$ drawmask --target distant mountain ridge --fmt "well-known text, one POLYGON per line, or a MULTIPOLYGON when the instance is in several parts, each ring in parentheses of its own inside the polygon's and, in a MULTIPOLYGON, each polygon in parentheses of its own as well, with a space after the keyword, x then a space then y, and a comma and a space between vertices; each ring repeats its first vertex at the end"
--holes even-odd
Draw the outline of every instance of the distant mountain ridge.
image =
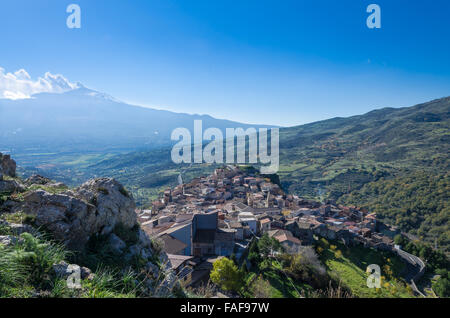
POLYGON ((272 127, 268 125, 252 125, 214 118, 208 115, 192 115, 148 108, 126 104, 106 94, 89 89, 79 84, 77 89, 58 94, 52 93, 42 93, 34 95, 30 99, 12 100, 0 99, 0 150, 11 150, 15 153, 22 153, 28 151, 41 152, 70 151, 97 151, 101 149, 105 151, 121 149, 128 151, 143 149, 150 149, 172 144, 170 137, 172 130, 178 127, 184 127, 193 131, 194 120, 202 120, 204 129, 215 126, 225 132, 225 128, 272 127))
MULTIPOLYGON (((280 131, 280 148, 282 167, 279 172, 284 178, 285 186, 289 187, 291 191, 301 191, 305 195, 314 195, 313 191, 306 194, 301 188, 311 189, 311 186, 305 187, 305 183, 313 184, 318 187, 325 186, 329 181, 353 168, 360 168, 364 164, 368 168, 377 168, 381 171, 385 170, 420 169, 424 170, 443 171, 450 168, 449 162, 450 128, 450 96, 410 107, 398 108, 386 108, 375 110, 365 114, 346 118, 336 118, 300 126, 287 128, 280 131)), ((341 194, 336 192, 335 198, 341 194)))
MULTIPOLYGON (((294 127, 280 129, 280 160, 281 164, 279 174, 285 188, 291 192, 295 192, 307 197, 316 197, 321 190, 327 188, 328 194, 335 198, 348 191, 348 187, 339 189, 330 187, 330 183, 343 179, 340 184, 349 182, 353 185, 360 185, 368 180, 369 169, 377 169, 378 173, 394 172, 405 168, 413 170, 420 169, 443 171, 450 167, 448 161, 448 151, 445 146, 450 144, 449 120, 450 114, 450 99, 449 97, 407 108, 386 108, 347 118, 336 118, 294 127), (366 165, 363 170, 360 169, 362 165, 366 165), (362 170, 357 172, 351 169, 362 170)), ((176 172, 180 167, 170 161, 170 148, 160 148, 153 151, 143 151, 109 157, 105 160, 97 160, 85 166, 86 172, 90 170, 113 175, 120 179, 124 170, 128 176, 133 175, 133 183, 142 187, 153 186, 160 176, 166 182, 176 182, 176 172)), ((194 165, 191 170, 201 171, 202 165, 194 165)))

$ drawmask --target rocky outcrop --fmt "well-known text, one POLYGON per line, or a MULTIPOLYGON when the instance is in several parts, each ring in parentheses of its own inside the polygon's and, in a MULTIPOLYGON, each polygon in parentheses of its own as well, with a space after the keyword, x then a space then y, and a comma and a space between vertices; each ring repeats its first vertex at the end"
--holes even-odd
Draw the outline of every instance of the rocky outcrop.
POLYGON ((1 153, 0 154, 0 176, 1 176, 0 180, 3 180, 3 175, 14 177, 16 176, 16 163, 12 158, 11 160, 10 155, 5 155, 1 153))
POLYGON ((108 243, 115 254, 122 254, 127 245, 126 244, 124 241, 119 238, 116 234, 112 233, 109 235, 108 242, 108 243))
POLYGON ((25 191, 25 190, 24 186, 19 183, 15 180, 3 180, 1 181, 0 182, 0 194, 10 194, 16 192, 21 192, 25 191))
POLYGON ((90 203, 96 207, 96 222, 100 227, 100 234, 106 234, 111 233, 115 226, 120 223, 126 228, 131 228, 137 224, 137 218, 135 210, 135 202, 131 194, 129 194, 121 184, 112 178, 100 178, 88 181, 78 188, 73 191, 73 196, 90 203))
POLYGON ((9 157, 11 156, 0 153, 0 194, 8 194, 16 192, 20 192, 24 191, 24 187, 19 183, 15 180, 4 180, 4 176, 12 177, 16 177, 16 162, 9 157))
POLYGON ((55 237, 63 242, 70 248, 76 250, 82 250, 92 235, 110 235, 117 224, 121 224, 126 229, 130 229, 137 224, 134 201, 131 195, 126 192, 122 185, 113 179, 103 178, 89 181, 73 191, 66 191, 59 194, 52 194, 42 190, 31 191, 25 194, 22 208, 25 213, 34 216, 36 226, 43 227, 52 232, 55 237))
MULTIPOLYGON (((111 251, 126 261, 130 261, 136 257, 144 260, 148 263, 154 262, 155 251, 151 240, 143 230, 138 226, 134 199, 119 182, 110 178, 92 179, 74 190, 53 194, 40 190, 30 191, 24 195, 24 201, 20 207, 23 212, 34 217, 34 222, 37 227, 41 227, 52 233, 55 238, 61 241, 72 250, 83 251, 91 237, 104 236, 111 251), (117 227, 134 239, 126 241, 120 234, 114 232, 117 227)), ((168 268, 170 264, 166 255, 162 252, 159 256, 159 262, 168 268)), ((152 271, 152 276, 156 277, 160 274, 149 264, 148 268, 152 271)))
MULTIPOLYGON (((8 246, 17 241, 21 233, 28 232, 38 235, 44 231, 52 234, 53 238, 65 244, 68 249, 78 252, 77 255, 89 255, 101 262, 104 253, 109 253, 108 260, 115 257, 123 268, 129 268, 131 264, 141 264, 137 271, 146 271, 145 286, 148 286, 148 295, 170 295, 170 291, 176 282, 175 275, 171 271, 171 265, 166 254, 158 249, 138 224, 133 196, 118 182, 111 178, 101 178, 90 180, 75 189, 67 190, 63 184, 54 183, 49 179, 39 175, 34 175, 24 181, 24 186, 15 178, 0 178, 0 191, 4 190, 7 194, 6 200, 1 203, 0 213, 22 213, 27 216, 27 223, 32 225, 14 224, 2 221, 0 225, 6 225, 8 229, 0 239, 0 244, 8 246), (25 192, 19 198, 7 195, 19 191, 25 192)), ((1 155, 0 172, 2 176, 15 176, 15 162, 7 156, 1 155)), ((57 277, 64 278, 68 277, 78 265, 62 262, 52 266, 57 277)), ((88 268, 81 267, 81 279, 91 279, 93 275, 88 268)))
POLYGON ((46 185, 51 183, 53 182, 49 179, 39 175, 33 175, 25 180, 24 183, 24 184, 28 186, 37 185, 46 185))
POLYGON ((96 233, 101 225, 96 220, 96 211, 95 206, 75 197, 64 194, 51 194, 42 190, 37 190, 25 194, 22 209, 26 214, 35 216, 35 225, 39 227, 44 227, 53 234, 55 238, 63 242, 70 248, 76 250, 82 250, 92 234, 96 233))

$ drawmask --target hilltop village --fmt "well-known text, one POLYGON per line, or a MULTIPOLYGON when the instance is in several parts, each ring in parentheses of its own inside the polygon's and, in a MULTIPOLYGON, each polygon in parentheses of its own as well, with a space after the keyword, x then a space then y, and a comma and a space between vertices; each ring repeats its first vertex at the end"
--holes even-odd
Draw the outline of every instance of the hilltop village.
POLYGON ((347 245, 359 244, 377 249, 394 250, 393 237, 400 232, 396 229, 388 226, 377 220, 375 214, 352 206, 344 206, 331 202, 321 203, 300 198, 294 195, 286 195, 280 187, 255 171, 236 166, 227 166, 216 170, 211 175, 194 179, 189 183, 179 185, 172 189, 167 189, 160 200, 154 201, 152 210, 138 210, 138 219, 145 232, 155 240, 159 241, 163 250, 168 254, 173 269, 186 286, 193 285, 207 277, 214 261, 219 257, 234 255, 239 262, 244 259, 251 240, 266 233, 280 242, 287 252, 295 254, 303 246, 313 245, 315 239, 322 237, 331 240, 338 240, 347 245))

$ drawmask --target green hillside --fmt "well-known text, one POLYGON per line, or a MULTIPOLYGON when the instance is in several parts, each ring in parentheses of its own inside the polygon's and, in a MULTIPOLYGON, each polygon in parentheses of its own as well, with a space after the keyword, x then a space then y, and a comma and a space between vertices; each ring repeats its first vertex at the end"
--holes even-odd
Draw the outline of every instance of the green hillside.
POLYGON ((322 190, 326 190, 327 197, 337 199, 344 194, 359 188, 363 184, 400 171, 407 173, 418 170, 430 173, 440 173, 449 171, 450 119, 450 97, 411 107, 397 109, 387 108, 373 111, 364 115, 347 118, 337 118, 282 130, 280 138, 282 166, 279 173, 286 189, 307 196, 315 197, 321 194, 322 190))
POLYGON ((449 226, 450 206, 448 195, 449 191, 450 152, 450 97, 411 107, 396 109, 389 108, 373 111, 364 115, 347 118, 338 118, 283 130, 281 134, 281 166, 279 174, 284 188, 289 192, 308 197, 333 199, 341 203, 361 206, 376 212, 380 218, 432 243, 436 243, 448 252, 450 232, 449 226))
POLYGON ((400 278, 405 266, 399 258, 394 254, 383 251, 377 251, 372 249, 368 249, 358 246, 349 248, 339 243, 333 242, 325 247, 321 241, 320 258, 327 268, 330 273, 334 273, 341 280, 342 284, 351 290, 352 294, 356 297, 368 298, 377 297, 390 298, 388 297, 403 298, 410 298, 414 297, 411 288, 400 278), (367 288, 367 281, 368 273, 365 271, 370 264, 384 264, 382 267, 381 287, 371 289, 367 288))

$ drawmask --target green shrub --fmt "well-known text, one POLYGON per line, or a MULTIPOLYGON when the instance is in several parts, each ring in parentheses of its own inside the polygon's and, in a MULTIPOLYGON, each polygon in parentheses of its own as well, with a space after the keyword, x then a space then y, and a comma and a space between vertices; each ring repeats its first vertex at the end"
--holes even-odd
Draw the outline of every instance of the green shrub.
POLYGON ((129 246, 136 244, 139 240, 139 226, 137 223, 134 227, 130 228, 126 228, 122 223, 117 223, 113 231, 114 233, 115 234, 129 246))
POLYGON ((51 273, 52 265, 64 260, 68 253, 61 244, 45 241, 42 238, 36 237, 29 233, 24 233, 20 235, 21 240, 14 247, 13 256, 18 263, 29 268, 29 280, 36 285, 41 285, 50 273, 51 273))
POLYGON ((440 297, 444 297, 446 298, 450 297, 450 280, 447 278, 440 277, 437 281, 433 283, 432 287, 436 294, 440 297))
POLYGON ((7 297, 11 296, 12 289, 17 288, 26 281, 27 275, 27 267, 19 263, 14 256, 12 247, 5 247, 0 244, 0 297, 7 297))

